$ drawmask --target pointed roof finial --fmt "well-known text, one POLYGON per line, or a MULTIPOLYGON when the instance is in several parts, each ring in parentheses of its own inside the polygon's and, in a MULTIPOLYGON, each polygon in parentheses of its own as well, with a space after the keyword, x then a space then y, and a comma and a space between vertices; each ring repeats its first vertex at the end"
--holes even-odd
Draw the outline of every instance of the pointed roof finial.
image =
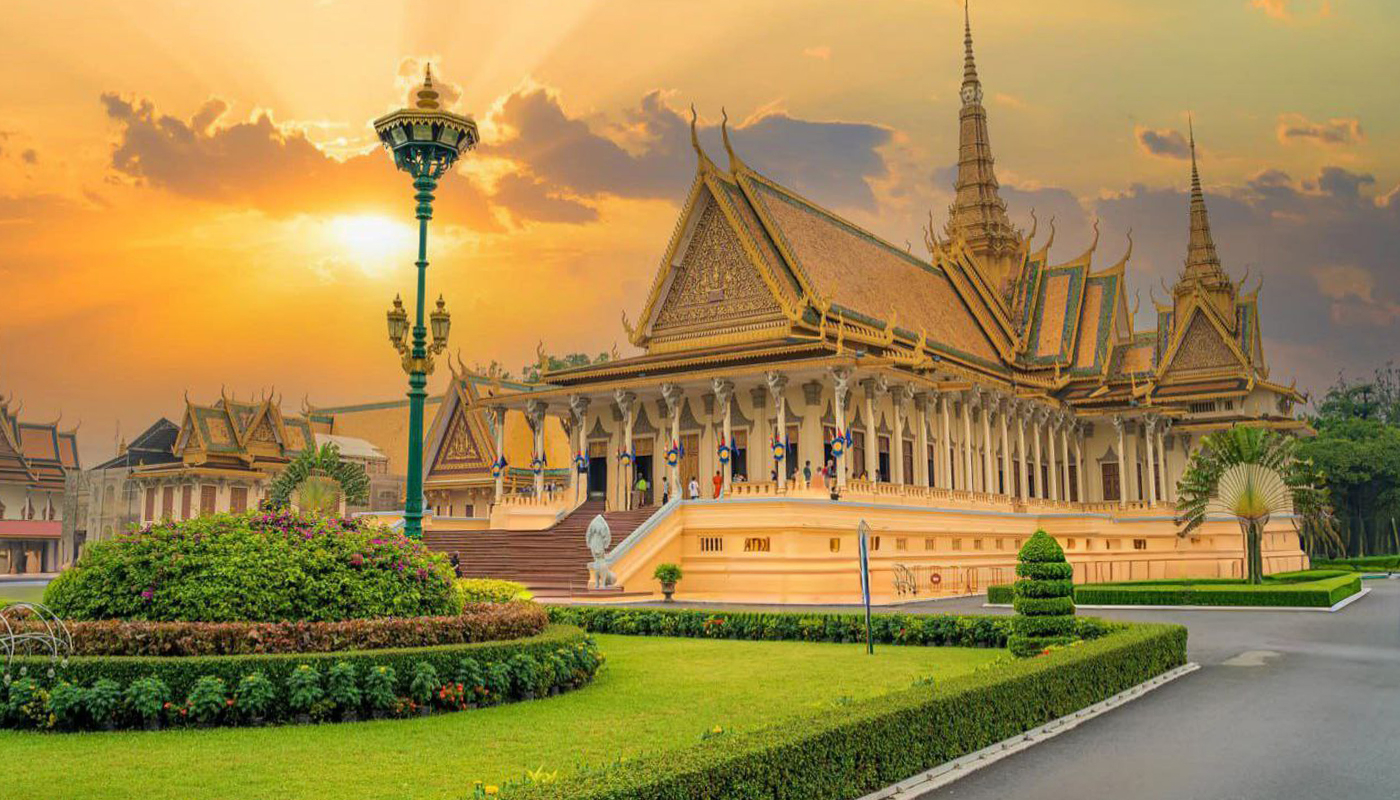
POLYGON ((737 155, 732 147, 727 129, 727 110, 722 106, 722 119, 721 128, 723 143, 729 159, 730 172, 736 171, 743 163, 737 155))
POLYGON ((1189 214, 1190 220, 1188 250, 1183 277, 1192 279, 1211 278, 1225 279, 1211 234, 1205 202, 1198 171, 1193 119, 1188 112, 1189 143, 1191 159, 1191 182, 1189 214))
POLYGON ((965 22, 965 61, 963 87, 961 94, 964 106, 969 105, 982 99, 982 93, 976 69, 973 51, 973 43, 970 25, 970 14, 968 0, 964 0, 965 22))
POLYGON ((425 68, 425 76, 423 85, 415 92, 416 100, 414 104, 417 109, 426 110, 435 110, 440 107, 438 91, 433 87, 430 63, 425 68))
POLYGON ((702 168, 706 164, 712 164, 712 163, 702 148, 699 142, 697 129, 698 117, 694 104, 690 107, 691 114, 690 133, 692 146, 696 151, 699 161, 698 166, 702 168))

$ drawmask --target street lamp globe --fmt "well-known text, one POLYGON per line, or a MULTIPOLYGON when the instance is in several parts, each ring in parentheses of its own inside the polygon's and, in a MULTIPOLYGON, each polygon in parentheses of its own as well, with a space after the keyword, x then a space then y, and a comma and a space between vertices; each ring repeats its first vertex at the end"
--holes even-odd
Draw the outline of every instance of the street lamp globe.
POLYGON ((450 328, 450 313, 446 310, 444 298, 440 295, 436 303, 436 308, 430 315, 430 326, 433 342, 432 348, 434 352, 439 353, 445 348, 450 328))
POLYGON ((406 347, 409 328, 407 313, 404 307, 400 296, 396 295, 391 310, 387 312, 387 323, 390 341, 395 347, 401 351, 406 347))

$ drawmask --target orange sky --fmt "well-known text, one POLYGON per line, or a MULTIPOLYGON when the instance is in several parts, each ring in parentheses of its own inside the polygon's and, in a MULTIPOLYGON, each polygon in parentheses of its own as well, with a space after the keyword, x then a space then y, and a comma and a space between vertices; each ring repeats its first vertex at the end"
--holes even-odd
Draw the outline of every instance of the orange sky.
MULTIPOLYGON (((385 338, 383 313, 394 294, 412 288, 411 187, 374 146, 369 120, 403 103, 427 59, 482 129, 483 146, 443 183, 432 233, 430 284, 454 313, 453 343, 468 364, 498 359, 518 370, 542 339, 550 352, 603 351, 622 339, 620 312, 636 313, 671 231, 694 165, 681 109, 699 107, 703 140, 721 161, 715 126, 726 106, 747 163, 896 242, 916 241, 929 209, 940 223, 949 198, 961 64, 961 6, 948 0, 845 2, 279 2, 10 3, 0 36, 0 390, 24 400, 27 418, 84 421, 80 440, 88 464, 110 454, 117 428, 132 435, 161 415, 178 417, 184 392, 207 403, 225 386, 244 397, 275 386, 293 408, 304 394, 324 405, 401 397, 403 376, 385 338)), ((1400 321, 1400 193, 1400 97, 1380 76, 1400 74, 1400 10, 1384 0, 1194 0, 1187 2, 977 0, 972 17, 998 170, 1015 221, 1027 225, 1031 206, 1060 218, 1055 256, 1069 258, 1087 247, 1092 218, 1104 220, 1100 259, 1117 259, 1130 226, 1138 242, 1129 277, 1142 292, 1177 272, 1186 241, 1185 112, 1194 111, 1216 238, 1228 271, 1264 275, 1263 324, 1274 377, 1322 389, 1341 367, 1360 373, 1390 357, 1400 321)))

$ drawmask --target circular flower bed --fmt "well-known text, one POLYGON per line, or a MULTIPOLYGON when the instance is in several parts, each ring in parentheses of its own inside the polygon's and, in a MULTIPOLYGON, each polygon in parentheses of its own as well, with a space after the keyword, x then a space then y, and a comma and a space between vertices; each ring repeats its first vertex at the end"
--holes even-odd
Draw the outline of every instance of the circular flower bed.
POLYGON ((46 590, 44 601, 57 615, 70 620, 110 619, 203 622, 334 621, 388 616, 401 617, 455 614, 461 610, 461 599, 454 588, 452 571, 444 557, 395 532, 349 520, 282 511, 241 515, 212 515, 179 522, 168 522, 87 546, 77 565, 61 574, 46 590))

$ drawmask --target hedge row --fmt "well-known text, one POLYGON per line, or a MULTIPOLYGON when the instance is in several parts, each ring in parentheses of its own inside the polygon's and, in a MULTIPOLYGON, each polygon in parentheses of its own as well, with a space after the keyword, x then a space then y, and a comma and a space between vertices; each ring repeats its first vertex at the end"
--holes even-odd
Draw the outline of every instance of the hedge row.
POLYGON ((1357 572, 1391 572, 1400 571, 1400 555, 1360 557, 1329 560, 1313 559, 1314 566, 1325 569, 1333 569, 1357 572))
MULTIPOLYGON (((594 606, 551 606, 547 609, 552 622, 578 626, 591 633, 755 640, 787 640, 841 643, 865 642, 864 614, 777 612, 737 612, 657 609, 631 609, 594 606)), ((872 637, 876 643, 1000 648, 1005 647, 1011 631, 1011 617, 1000 616, 874 614, 871 621, 872 637)), ((1074 635, 1086 639, 1097 638, 1124 626, 1094 618, 1077 618, 1074 635)))
MULTIPOLYGON (((90 686, 105 678, 124 686, 143 677, 156 677, 165 683, 175 697, 185 697, 201 677, 214 676, 233 686, 250 672, 259 671, 278 686, 285 686, 288 678, 299 665, 307 664, 323 672, 336 662, 345 661, 363 670, 380 666, 389 666, 401 677, 411 675, 418 662, 428 662, 441 673, 450 675, 455 661, 467 656, 501 661, 521 653, 539 655, 561 645, 567 646, 583 640, 584 633, 568 626, 550 625, 539 635, 503 642, 484 642, 417 648, 387 648, 372 650, 307 653, 172 657, 146 656, 74 656, 56 670, 52 680, 66 680, 77 685, 90 686)), ((38 655, 13 658, 10 671, 11 676, 45 677, 53 665, 50 659, 38 655)))
MULTIPOLYGON (((1073 600, 1080 605, 1160 605, 1207 606, 1329 607, 1361 590, 1359 574, 1337 573, 1331 576, 1304 582, 1281 581, 1256 585, 1243 584, 1149 582, 1109 584, 1088 584, 1075 587, 1073 600)), ((1011 585, 989 586, 988 602, 1000 604, 1011 603, 1013 599, 1011 585)))
MULTIPOLYGON (((518 602, 506 604, 478 604, 465 607, 462 614, 449 616, 363 619, 337 622, 221 622, 72 621, 65 623, 73 639, 73 655, 188 657, 283 653, 302 653, 432 646, 517 639, 539 634, 549 622, 545 611, 534 603, 518 602)), ((41 622, 26 622, 20 626, 37 631, 44 629, 41 622)))
POLYGON ((189 687, 173 687, 155 670, 124 684, 82 669, 41 670, 10 677, 0 688, 0 725, 23 728, 73 730, 192 724, 207 726, 250 724, 283 721, 352 721, 367 713, 377 717, 429 713, 433 710, 462 710, 514 700, 532 699, 583 685, 590 680, 603 660, 591 638, 575 630, 571 634, 542 637, 530 647, 459 646, 408 651, 392 664, 346 652, 327 658, 294 660, 291 671, 265 669, 269 664, 241 656, 225 657, 236 668, 205 671, 189 687))
POLYGON ((682 751, 645 757, 550 784, 527 787, 511 794, 512 800, 718 800, 725 798, 804 798, 808 800, 849 800, 1078 710, 1185 663, 1187 630, 1181 626, 1131 625, 1095 641, 1060 648, 1043 657, 1000 661, 982 670, 930 686, 920 686, 843 706, 839 713, 819 713, 772 728, 712 737, 682 751))

